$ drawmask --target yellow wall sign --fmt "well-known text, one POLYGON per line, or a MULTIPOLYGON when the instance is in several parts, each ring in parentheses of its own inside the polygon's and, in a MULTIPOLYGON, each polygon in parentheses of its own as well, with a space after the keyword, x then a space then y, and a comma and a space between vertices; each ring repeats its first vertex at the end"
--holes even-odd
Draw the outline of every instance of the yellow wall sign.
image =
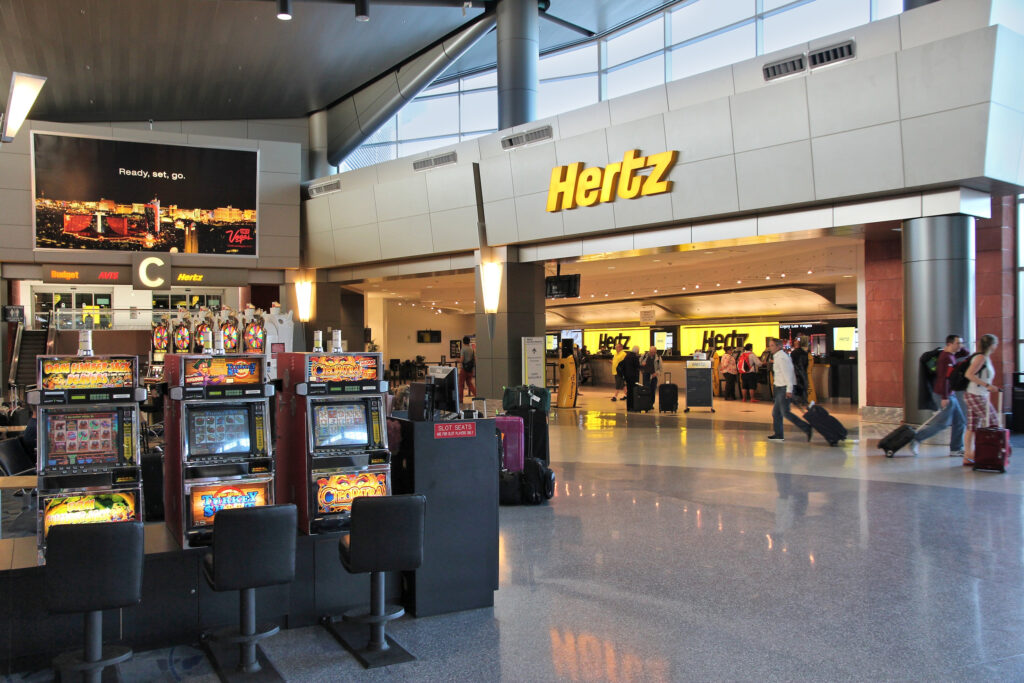
POLYGON ((592 167, 584 169, 582 161, 552 169, 546 211, 552 212, 614 201, 616 196, 626 199, 660 194, 671 191, 673 182, 665 178, 678 158, 678 151, 669 151, 642 157, 637 149, 625 151, 622 162, 612 163, 605 167, 592 167), (648 175, 638 175, 638 170, 652 168, 648 175))
POLYGON ((583 333, 583 342, 591 353, 596 353, 600 347, 604 347, 614 351, 614 346, 618 343, 622 343, 625 349, 629 350, 635 345, 639 346, 642 351, 647 351, 650 346, 650 328, 641 328, 607 329, 585 329, 583 333))
POLYGON ((760 354, 766 347, 766 337, 779 337, 779 323, 766 323, 762 324, 731 325, 727 324, 710 326, 689 326, 681 327, 679 348, 682 355, 688 355, 698 349, 709 353, 751 343, 755 353, 760 354))

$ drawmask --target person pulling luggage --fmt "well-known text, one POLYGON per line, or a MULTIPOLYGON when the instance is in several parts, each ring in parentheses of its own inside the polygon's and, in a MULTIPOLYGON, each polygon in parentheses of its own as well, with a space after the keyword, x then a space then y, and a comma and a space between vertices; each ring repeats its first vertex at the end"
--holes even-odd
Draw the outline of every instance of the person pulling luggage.
POLYGON ((768 344, 768 350, 772 355, 774 371, 774 377, 773 433, 768 436, 768 440, 777 441, 784 441, 783 424, 782 418, 785 417, 804 433, 809 442, 812 436, 812 430, 810 425, 791 411, 790 402, 793 397, 793 391, 796 380, 792 361, 777 339, 769 337, 768 344))
POLYGON ((989 398, 989 393, 997 393, 1001 390, 994 384, 995 372, 990 357, 998 346, 998 338, 991 334, 985 334, 980 338, 978 352, 971 360, 965 375, 969 383, 964 395, 967 406, 966 448, 963 466, 974 465, 975 431, 982 428, 998 426, 999 420, 997 413, 989 398))
POLYGON ((931 389, 933 399, 940 409, 928 422, 919 429, 909 445, 915 457, 919 452, 919 444, 948 426, 952 425, 949 457, 964 457, 964 435, 966 424, 965 412, 956 395, 951 389, 949 377, 957 361, 957 354, 961 348, 964 340, 958 335, 952 334, 947 336, 945 346, 936 359, 936 374, 934 383, 931 389))

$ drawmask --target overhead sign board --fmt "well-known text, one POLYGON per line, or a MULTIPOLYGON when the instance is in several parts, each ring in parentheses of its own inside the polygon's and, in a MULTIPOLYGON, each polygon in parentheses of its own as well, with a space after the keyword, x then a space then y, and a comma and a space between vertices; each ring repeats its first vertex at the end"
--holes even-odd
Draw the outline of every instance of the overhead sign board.
POLYGON ((666 178, 678 158, 678 151, 668 151, 643 157, 637 149, 626 151, 621 162, 611 163, 604 167, 594 167, 584 168, 584 162, 578 162, 552 169, 547 202, 547 212, 553 212, 611 202, 617 198, 631 199, 670 192, 674 183, 666 178), (646 175, 638 172, 650 168, 646 175))
POLYGON ((58 264, 43 265, 43 281, 47 283, 96 284, 131 284, 131 269, 123 266, 109 266, 58 264))

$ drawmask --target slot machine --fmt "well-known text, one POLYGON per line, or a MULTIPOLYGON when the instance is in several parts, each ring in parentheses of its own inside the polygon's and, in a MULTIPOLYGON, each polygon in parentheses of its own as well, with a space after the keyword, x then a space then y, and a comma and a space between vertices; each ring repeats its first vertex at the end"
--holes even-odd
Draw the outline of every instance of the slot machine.
POLYGON ((203 355, 169 356, 165 371, 168 384, 168 398, 165 402, 164 494, 166 523, 173 536, 185 547, 209 545, 217 511, 224 509, 269 505, 274 503, 274 467, 271 434, 270 398, 274 392, 274 385, 266 383, 265 358, 260 355, 203 355))
POLYGON ((139 404, 146 400, 147 390, 139 385, 139 361, 137 356, 64 355, 36 357, 38 389, 28 393, 28 402, 36 406, 39 435, 37 449, 38 495, 37 537, 40 561, 44 559, 47 533, 53 525, 140 520, 143 509, 139 430, 139 404))
POLYGON ((346 528, 350 517, 352 499, 358 496, 391 494, 390 455, 387 444, 385 393, 388 385, 382 378, 382 353, 345 353, 339 352, 281 353, 277 355, 279 372, 282 378, 282 393, 277 402, 278 500, 295 502, 297 506, 300 532, 312 534, 346 528))

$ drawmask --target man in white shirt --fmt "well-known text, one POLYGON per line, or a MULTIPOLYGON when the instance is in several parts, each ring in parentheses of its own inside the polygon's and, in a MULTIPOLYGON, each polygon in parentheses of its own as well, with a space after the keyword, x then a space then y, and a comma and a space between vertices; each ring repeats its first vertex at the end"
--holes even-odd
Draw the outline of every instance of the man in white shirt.
POLYGON ((790 411, 790 403, 794 386, 796 382, 795 373, 792 361, 777 339, 771 338, 768 341, 768 349, 772 356, 774 373, 774 381, 773 433, 768 436, 768 440, 779 441, 784 441, 782 416, 784 416, 806 435, 809 442, 813 433, 809 424, 790 411))

